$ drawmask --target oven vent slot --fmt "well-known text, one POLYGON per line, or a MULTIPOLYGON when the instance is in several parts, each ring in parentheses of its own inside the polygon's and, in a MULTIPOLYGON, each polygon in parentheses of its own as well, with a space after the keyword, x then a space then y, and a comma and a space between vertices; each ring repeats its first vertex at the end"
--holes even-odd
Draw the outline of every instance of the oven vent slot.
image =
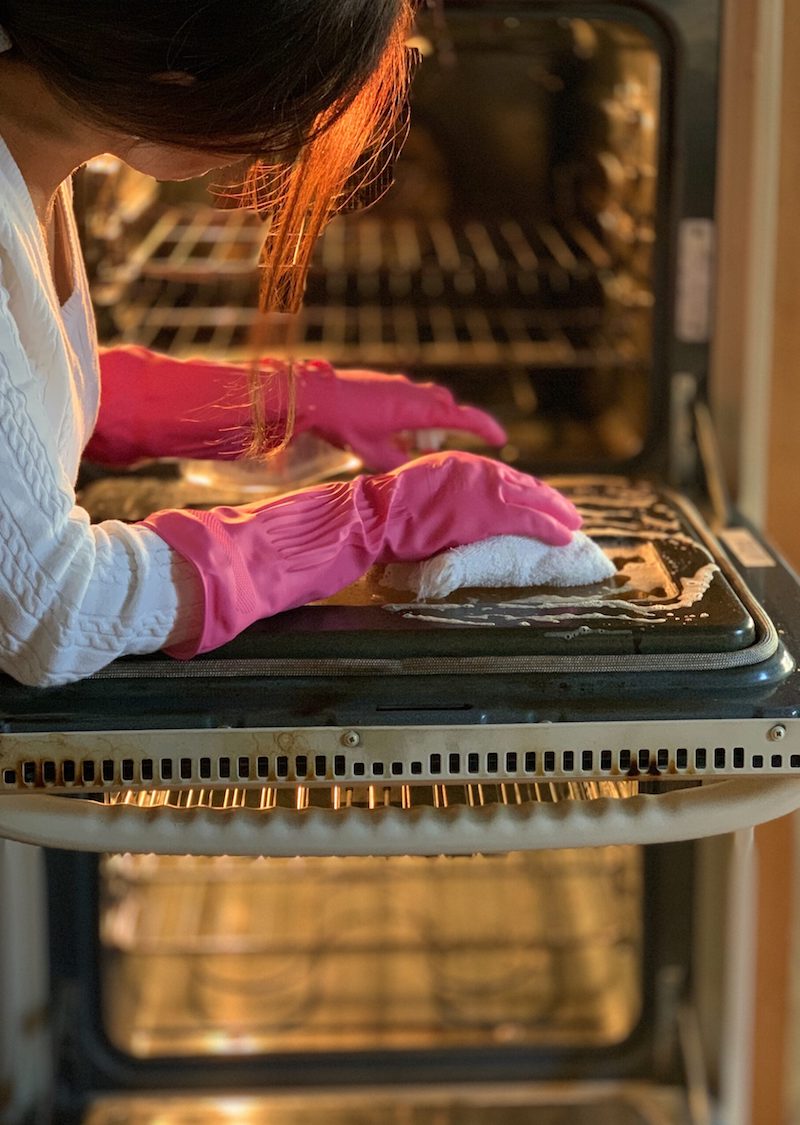
POLYGON ((228 810, 240 808, 268 813, 275 809, 302 811, 312 808, 343 812, 352 809, 377 810, 390 807, 406 810, 423 807, 441 809, 463 806, 473 807, 508 806, 595 800, 602 798, 623 799, 639 795, 639 783, 634 780, 546 783, 524 782, 416 785, 371 784, 322 788, 311 786, 280 787, 174 790, 124 790, 102 795, 102 803, 114 806, 132 806, 143 809, 167 808, 181 810, 201 809, 228 810))
POLYGON ((218 788, 310 785, 320 787, 379 784, 385 780, 394 785, 457 781, 472 782, 591 780, 641 779, 654 782, 726 775, 800 772, 800 753, 763 753, 740 746, 681 747, 536 750, 450 751, 387 757, 372 756, 365 748, 324 754, 310 746, 306 751, 231 755, 202 753, 158 756, 91 757, 37 758, 28 756, 0 768, 0 791, 51 790, 97 792, 139 788, 212 789, 218 788))

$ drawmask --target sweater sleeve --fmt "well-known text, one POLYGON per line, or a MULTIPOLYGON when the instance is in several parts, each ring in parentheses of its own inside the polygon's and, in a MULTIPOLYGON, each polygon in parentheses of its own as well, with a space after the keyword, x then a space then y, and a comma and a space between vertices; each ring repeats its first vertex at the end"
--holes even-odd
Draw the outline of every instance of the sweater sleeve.
POLYGON ((0 669, 26 684, 46 687, 86 677, 121 655, 151 652, 187 638, 200 629, 202 593, 193 570, 154 533, 145 528, 111 520, 92 526, 88 514, 77 505, 69 469, 60 459, 43 400, 46 380, 25 355, 4 291, 0 290, 0 577, 0 669))

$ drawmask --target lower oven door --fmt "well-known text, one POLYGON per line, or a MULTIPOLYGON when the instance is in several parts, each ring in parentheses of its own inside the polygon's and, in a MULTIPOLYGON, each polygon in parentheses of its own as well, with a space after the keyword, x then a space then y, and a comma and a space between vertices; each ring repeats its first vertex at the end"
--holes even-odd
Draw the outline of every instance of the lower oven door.
POLYGON ((53 1006, 61 1018, 59 1120, 144 1125, 190 1125, 223 1121, 283 1125, 425 1123, 440 1125, 570 1125, 600 1121, 623 1125, 663 1125, 689 1122, 686 1047, 696 871, 695 845, 634 846, 446 858, 261 858, 48 854, 54 933, 53 1006))
POLYGON ((183 664, 161 656, 119 661, 84 682, 40 692, 0 683, 0 837, 76 850, 277 856, 473 854, 693 839, 748 827, 800 807, 800 677, 794 656, 800 649, 797 578, 744 528, 729 528, 724 541, 737 546, 737 565, 684 499, 644 483, 573 477, 570 486, 592 531, 619 568, 607 589, 482 593, 483 601, 379 604, 365 587, 351 592, 356 602, 306 606, 257 625, 224 649, 183 664), (740 542, 746 535, 759 550, 744 555, 740 542))

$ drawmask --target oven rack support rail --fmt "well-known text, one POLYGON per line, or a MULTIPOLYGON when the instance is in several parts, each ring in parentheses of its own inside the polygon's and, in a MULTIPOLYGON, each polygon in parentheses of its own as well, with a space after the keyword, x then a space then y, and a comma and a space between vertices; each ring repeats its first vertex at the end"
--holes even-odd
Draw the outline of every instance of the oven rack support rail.
POLYGON ((389 727, 117 732, 0 735, 0 837, 75 850, 248 855, 464 854, 681 840, 721 834, 754 825, 800 808, 800 720, 736 719, 425 727, 389 727), (444 785, 529 787, 551 784, 633 781, 666 782, 663 792, 548 803, 519 797, 513 802, 406 807, 344 808, 226 805, 147 806, 123 799, 125 793, 228 789, 371 787, 444 785), (674 782, 700 783, 675 790, 674 782))

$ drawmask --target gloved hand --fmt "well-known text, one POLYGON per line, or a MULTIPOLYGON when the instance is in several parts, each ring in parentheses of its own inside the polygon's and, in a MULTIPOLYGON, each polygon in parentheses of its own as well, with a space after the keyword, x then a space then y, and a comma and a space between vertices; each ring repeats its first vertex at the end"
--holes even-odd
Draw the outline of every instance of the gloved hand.
MULTIPOLYGON (((181 361, 137 347, 118 347, 101 353, 102 390, 99 417, 84 455, 104 465, 126 465, 145 458, 174 457, 207 459, 240 457, 249 444, 251 411, 247 368, 199 360, 181 361)), ((337 372, 323 360, 296 364, 296 410, 295 433, 313 431, 335 445, 352 449, 371 469, 388 470, 406 461, 410 451, 397 441, 403 431, 449 429, 473 432, 493 446, 505 442, 504 430, 488 415, 475 408, 456 405, 449 391, 431 384, 416 384, 402 376, 389 376, 365 371, 337 372)), ((280 361, 264 361, 266 380, 271 368, 285 371, 280 361)), ((269 389, 267 385, 267 414, 269 410, 269 389)))
POLYGON ((417 384, 402 375, 386 375, 364 370, 337 371, 323 361, 308 361, 298 371, 296 407, 296 429, 298 433, 313 431, 334 445, 351 449, 372 470, 385 471, 395 468, 407 461, 414 445, 414 431, 449 430, 473 433, 492 446, 500 446, 507 440, 504 430, 490 415, 474 407, 458 405, 449 390, 432 383, 417 384))
POLYGON ((84 451, 86 457, 103 465, 129 465, 139 460, 166 457, 208 459, 240 457, 249 444, 251 411, 247 370, 200 360, 182 361, 135 346, 107 349, 100 352, 101 392, 99 415, 91 438, 84 451))
POLYGON ((497 462, 461 452, 430 454, 387 474, 316 486, 263 503, 201 511, 166 509, 142 522, 194 565, 205 591, 204 625, 197 641, 168 651, 182 659, 217 647, 257 620, 331 595, 362 576, 372 564, 422 560, 450 547, 504 533, 536 537, 551 545, 566 545, 582 520, 571 503, 548 485, 497 462))

